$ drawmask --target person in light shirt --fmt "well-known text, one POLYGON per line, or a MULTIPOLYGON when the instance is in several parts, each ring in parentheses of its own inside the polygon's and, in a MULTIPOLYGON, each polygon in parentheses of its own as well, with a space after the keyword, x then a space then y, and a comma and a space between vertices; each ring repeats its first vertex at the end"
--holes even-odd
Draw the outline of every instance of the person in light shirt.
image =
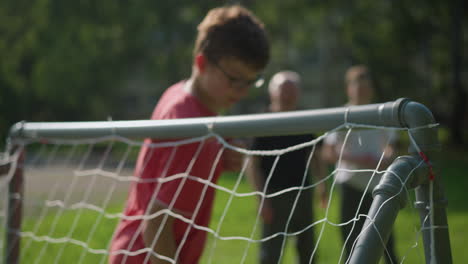
MULTIPOLYGON (((322 159, 331 164, 335 164, 336 170, 336 182, 341 188, 341 223, 346 223, 359 216, 358 221, 347 224, 341 227, 341 233, 345 248, 347 257, 351 254, 353 245, 359 234, 366 219, 359 214, 367 214, 372 204, 372 191, 379 182, 382 175, 373 171, 386 169, 391 163, 395 156, 395 144, 398 140, 394 131, 375 129, 361 129, 355 128, 347 136, 348 130, 335 132, 325 138, 322 150, 322 159), (357 170, 372 170, 370 171, 355 171, 357 170), (341 153, 341 161, 339 159, 341 153)), ((370 104, 374 101, 374 89, 368 68, 362 65, 357 65, 348 69, 345 76, 346 92, 348 99, 347 106, 370 104)), ((384 254, 386 263, 399 263, 396 256, 394 246, 394 237, 393 232, 388 241, 384 254)))

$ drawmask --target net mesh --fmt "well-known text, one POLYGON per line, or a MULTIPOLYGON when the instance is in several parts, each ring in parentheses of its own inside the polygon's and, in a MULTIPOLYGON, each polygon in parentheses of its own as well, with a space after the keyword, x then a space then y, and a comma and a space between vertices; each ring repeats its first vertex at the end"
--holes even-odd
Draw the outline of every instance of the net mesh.
MULTIPOLYGON (((288 242, 307 231, 314 228, 315 240, 310 261, 317 258, 328 263, 344 263, 348 260, 343 242, 355 245, 355 241, 342 241, 339 231, 344 225, 353 228, 358 219, 370 217, 365 213, 358 212, 364 198, 360 197, 360 203, 353 218, 346 222, 339 222, 340 193, 335 176, 341 171, 340 167, 347 145, 347 137, 356 130, 367 129, 393 131, 403 135, 408 131, 408 144, 415 144, 411 137, 411 130, 381 127, 373 127, 354 124, 346 124, 305 143, 274 150, 254 150, 235 146, 212 132, 202 137, 148 145, 152 152, 169 147, 175 151, 186 144, 197 143, 201 146, 208 140, 216 140, 222 146, 217 154, 211 175, 206 179, 201 179, 186 173, 164 176, 157 179, 144 180, 133 172, 139 149, 148 142, 113 136, 83 140, 45 139, 24 140, 14 143, 23 147, 1 157, 5 164, 18 160, 23 149, 26 154, 24 163, 18 164, 24 171, 24 194, 17 199, 23 199, 23 217, 21 230, 9 230, 17 233, 21 239, 21 263, 107 263, 109 256, 113 254, 135 255, 147 252, 170 263, 175 263, 174 259, 155 252, 149 247, 133 250, 126 249, 112 252, 110 246, 117 223, 122 219, 133 220, 146 220, 162 216, 166 221, 168 217, 174 217, 186 223, 192 228, 207 232, 208 237, 201 263, 257 263, 261 244, 279 237, 284 237, 280 250, 282 263, 293 263, 296 254, 293 243, 288 242), (346 137, 340 151, 337 166, 322 177, 314 179, 307 185, 305 179, 302 184, 270 193, 265 189, 257 191, 247 183, 247 169, 253 157, 274 156, 278 162, 284 154, 310 147, 306 170, 313 170, 310 161, 320 153, 319 149, 326 137, 343 130, 346 137), (131 216, 124 215, 123 211, 130 183, 149 181, 169 182, 177 180, 185 181, 194 179, 205 186, 192 218, 173 209, 173 202, 165 209, 151 215, 148 209, 144 214, 131 216), (295 197, 284 231, 263 238, 261 232, 261 208, 265 199, 281 197, 290 193, 316 189, 321 185, 325 186, 328 194, 328 202, 325 207, 320 206, 316 196, 313 203, 314 219, 300 230, 289 231, 288 224, 300 196, 295 197), (211 180, 215 167, 226 150, 240 152, 246 157, 240 171, 236 173, 224 173, 216 183, 211 180), (199 225, 193 220, 202 204, 204 194, 209 187, 217 190, 210 226, 199 225)), ((424 263, 424 252, 421 243, 421 226, 416 210, 411 207, 400 212, 404 220, 398 220, 395 227, 396 246, 400 261, 408 263, 424 263)), ((15 169, 13 165, 1 179, 0 192, 6 202, 7 189, 15 169)), ((369 172, 373 177, 382 174, 385 170, 378 170, 374 168, 350 170, 369 172)), ((0 218, 3 227, 6 222, 6 203, 2 203, 0 218)), ((178 245, 175 259, 179 255, 188 236, 187 231, 178 245)), ((1 250, 5 251, 5 231, 2 226, 0 242, 1 250)), ((414 193, 403 188, 399 191, 406 193, 410 201, 414 201, 414 193)), ((191 164, 202 158, 197 150, 191 164)), ((385 152, 383 147, 378 164, 383 162, 385 152)), ((167 166, 176 161, 169 157, 167 166)), ((274 173, 270 173, 266 180, 267 184, 274 173)), ((361 138, 360 144, 366 144, 366 138, 361 138)), ((152 243, 156 243, 160 233, 159 231, 152 243)), ((275 170, 276 161, 270 171, 275 170)), ((370 181, 365 188, 371 188, 370 181)), ((179 197, 177 191, 173 197, 179 197)), ((304 171, 304 178, 309 174, 304 171)))

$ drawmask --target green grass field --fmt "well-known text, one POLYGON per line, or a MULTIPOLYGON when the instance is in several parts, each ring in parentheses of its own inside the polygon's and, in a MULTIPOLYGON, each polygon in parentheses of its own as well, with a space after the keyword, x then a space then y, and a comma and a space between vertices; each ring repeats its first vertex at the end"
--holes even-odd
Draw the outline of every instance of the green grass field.
MULTIPOLYGON (((468 258, 468 251, 464 249, 468 241, 468 227, 465 223, 468 219, 468 209, 464 197, 465 188, 468 187, 468 180, 465 174, 468 172, 468 158, 463 152, 459 153, 454 152, 449 155, 439 155, 439 176, 443 177, 449 202, 448 212, 452 251, 454 263, 464 263, 468 258)), ((100 214, 85 209, 77 220, 76 211, 63 214, 56 220, 56 214, 52 211, 41 224, 37 236, 47 235, 54 238, 60 238, 64 237, 86 242, 90 249, 101 249, 106 248, 112 235, 117 220, 102 219, 100 214), (98 218, 100 223, 96 228, 94 233, 90 236, 90 232, 98 218), (55 220, 57 224, 53 232, 49 233, 55 220), (70 229, 74 222, 78 223, 73 230, 70 229)), ((258 238, 259 226, 252 236, 257 211, 255 198, 234 198, 224 219, 220 225, 220 218, 229 199, 229 195, 218 191, 211 226, 212 230, 219 230, 219 235, 225 237, 234 236, 258 238)), ((106 263, 106 256, 89 252, 79 245, 65 241, 65 243, 46 243, 42 241, 33 241, 27 237, 23 237, 22 245, 21 263, 106 263)), ((410 204, 406 209, 402 210, 397 219, 395 229, 398 256, 405 259, 404 263, 425 263, 422 242, 418 232, 419 224, 419 217, 416 210, 412 209, 410 204)), ((201 263, 207 263, 212 256, 212 263, 240 263, 246 253, 245 263, 257 263, 258 243, 250 243, 244 240, 217 240, 211 234, 201 263)), ((318 224, 315 229, 316 237, 318 237, 320 229, 324 228, 318 250, 319 263, 338 263, 342 246, 338 233, 338 228, 328 224, 318 224)), ((331 202, 328 219, 333 222, 338 222, 337 203, 339 192, 334 192, 334 198, 331 202)), ((285 250, 283 263, 294 263, 294 256, 293 241, 289 241, 285 250)), ((235 178, 229 175, 224 175, 220 181, 220 185, 231 188, 235 185, 235 178)), ((30 230, 36 225, 37 217, 31 216, 23 221, 23 230, 30 230)), ((243 182, 238 188, 238 192, 247 192, 252 191, 247 183, 243 182)), ((324 217, 324 210, 316 206, 315 211, 317 220, 324 217)), ((121 207, 120 203, 111 207, 106 210, 111 213, 119 212, 121 207)))

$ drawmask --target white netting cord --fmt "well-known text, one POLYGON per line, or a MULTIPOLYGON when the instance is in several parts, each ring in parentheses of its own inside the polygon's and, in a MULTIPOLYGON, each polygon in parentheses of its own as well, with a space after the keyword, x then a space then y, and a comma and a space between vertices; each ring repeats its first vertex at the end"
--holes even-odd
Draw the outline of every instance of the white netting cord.
MULTIPOLYGON (((214 233, 215 234, 219 234, 221 230, 222 225, 231 205, 232 202, 235 196, 233 194, 237 192, 239 185, 240 185, 250 161, 251 161, 250 157, 245 159, 240 172, 236 180, 236 182, 229 196, 228 202, 227 203, 220 218, 219 222, 214 233)), ((209 264, 211 264, 213 260, 215 249, 216 251, 217 243, 218 239, 214 239, 214 240, 211 246, 210 253, 208 261, 209 264)))
MULTIPOLYGON (((55 216, 52 222, 50 230, 46 237, 51 237, 54 232, 59 220, 61 216, 64 211, 60 209, 55 216)), ((58 148, 56 148, 62 144, 53 144, 52 146, 53 148, 50 155, 47 155, 47 161, 45 165, 50 166, 55 159, 55 155, 57 152, 58 148)), ((50 242, 46 240, 39 253, 36 259, 35 258, 35 263, 40 263, 43 255, 45 254, 50 242)), ((71 184, 70 184, 67 193, 68 197, 67 195, 64 199, 64 203, 66 203, 74 189, 75 178, 73 179, 71 184)), ((59 187, 59 181, 56 181, 52 190, 52 192, 48 195, 51 200, 55 195, 59 187)), ((33 228, 35 235, 39 230, 40 226, 43 224, 43 220, 36 222, 34 229, 33 228)), ((29 240, 25 248, 22 252, 23 255, 26 254, 33 240, 29 240)), ((47 206, 41 213, 40 219, 43 219, 47 214, 47 206)), ((49 142, 45 142, 41 147, 41 152, 43 148, 49 142)), ((86 153, 83 157, 87 157, 86 153)), ((69 154, 70 156, 73 154, 69 154)), ((91 149, 88 150, 91 151, 91 149)))
MULTIPOLYGON (((42 210, 37 222, 36 221, 35 228, 34 226, 32 233, 36 235, 38 231, 41 224, 48 213, 50 207, 48 206, 44 206, 46 207, 42 210)), ((52 201, 56 196, 58 191, 60 187, 60 181, 55 181, 51 190, 47 198, 46 203, 46 205, 48 201, 52 201)), ((77 147, 77 145, 73 143, 71 151, 69 151, 65 160, 64 165, 65 166, 70 166, 70 162, 74 155, 77 147)), ((26 251, 27 252, 33 240, 29 239, 26 243, 22 251, 23 256, 24 255, 26 251)), ((48 159, 47 157, 48 162, 45 166, 50 166, 53 160, 50 155, 48 159)), ((40 153, 42 153, 45 149, 46 144, 42 144, 44 145, 41 145, 40 153)), ((32 162, 32 166, 33 168, 35 163, 36 165, 36 162, 32 162)), ((59 144, 55 145, 59 147, 59 144)), ((52 151, 53 154, 56 151, 52 151)), ((35 158, 38 159, 38 156, 35 158)), ((60 179, 63 180, 63 178, 60 179)))
MULTIPOLYGON (((198 214, 207 192, 209 185, 205 184, 201 194, 200 198, 192 215, 191 222, 192 223, 186 230, 184 234, 184 236, 180 244, 177 249, 175 257, 176 262, 183 246, 186 242, 191 228, 195 227, 194 226, 195 219, 198 214)), ((215 169, 219 163, 220 160, 224 151, 223 147, 217 154, 213 166, 212 166, 208 180, 210 182, 212 181, 215 174, 215 169)))
MULTIPOLYGON (((407 181, 411 178, 407 176, 405 181, 401 180, 406 177, 401 176, 392 171, 385 171, 391 174, 400 181, 401 187, 397 193, 385 200, 377 210, 375 214, 377 216, 382 209, 385 205, 387 203, 394 199, 398 196, 404 191, 406 192, 406 196, 410 199, 410 196, 407 188, 406 187, 407 181)), ((353 243, 353 250, 359 238, 365 230, 372 227, 379 236, 382 245, 385 245, 384 240, 378 229, 375 225, 375 218, 372 218, 365 214, 360 214, 355 218, 350 221, 355 221, 359 220, 359 217, 363 217, 369 220, 370 222, 369 226, 364 226, 361 232, 353 243)), ((422 160, 417 166, 410 171, 409 175, 412 175, 417 169, 421 167, 424 163, 422 160)), ((384 246, 384 252, 388 254, 388 249, 384 246)), ((349 263, 350 257, 349 256, 345 263, 349 263)), ((416 244, 417 246, 417 242, 415 240, 416 244)), ((405 257, 403 255, 403 260, 405 257)), ((391 262, 393 260, 389 259, 391 262)))
MULTIPOLYGON (((371 183, 378 172, 378 170, 380 167, 385 156, 385 149, 384 149, 377 163, 375 170, 372 171, 372 174, 367 184, 363 193, 368 193, 371 183)), ((359 214, 365 196, 363 195, 360 200, 358 208, 357 207, 356 212, 351 230, 345 241, 345 244, 348 243, 350 236, 351 238, 351 233, 353 232, 355 227, 356 221, 359 221, 360 219, 361 214, 359 214)), ((357 242, 357 238, 353 243, 351 251, 353 251, 355 246, 357 242)), ((386 143, 385 144, 386 146, 390 144, 390 138, 388 138, 386 143)), ((351 256, 348 256, 348 258, 345 263, 349 262, 351 256)), ((343 255, 343 251, 342 249, 340 260, 341 262, 341 258, 343 255)), ((385 251, 387 252, 387 248, 385 246, 385 251)), ((359 139, 361 142, 361 138, 359 135, 359 139)), ((400 177, 397 178, 401 181, 400 177)), ((385 245, 385 243, 381 243, 383 244, 385 245)), ((351 131, 351 129, 348 130, 351 131)))
MULTIPOLYGON (((1 164, 6 166, 9 165, 8 172, 0 178, 0 193, 5 193, 3 207, 1 211, 1 216, 0 216, 2 227, 6 227, 8 221, 8 217, 7 206, 10 199, 23 199, 23 196, 19 193, 14 193, 10 194, 8 189, 8 185, 15 175, 17 169, 23 166, 20 161, 23 155, 24 151, 24 144, 18 144, 15 149, 10 148, 2 155, 1 164)), ((5 254, 10 254, 12 249, 11 247, 8 251, 4 249, 8 246, 6 243, 7 241, 3 241, 0 237, 0 247, 5 254)), ((0 233, 3 237, 7 237, 8 230, 5 230, 1 227, 0 233)), ((19 230, 9 230, 11 232, 19 232, 19 230)), ((18 208, 12 208, 12 211, 16 211, 18 208)), ((18 241, 9 241, 11 243, 15 243, 18 241)))
MULTIPOLYGON (((50 237, 51 237, 53 233, 54 233, 57 226, 60 218, 64 212, 64 210, 59 210, 55 216, 53 221, 52 222, 50 230, 48 235, 45 236, 50 237)), ((65 196, 64 199, 64 203, 67 203, 73 192, 76 181, 76 177, 73 177, 72 182, 69 186, 65 196)), ((34 263, 40 263, 41 260, 43 255, 45 254, 48 247, 48 241, 45 241, 45 242, 39 253, 38 257, 36 258, 34 263)), ((83 158, 78 167, 78 169, 81 168, 91 152, 92 149, 92 145, 90 145, 87 152, 83 157, 83 158)), ((38 222, 35 228, 37 230, 40 226, 43 223, 39 222, 38 222)), ((53 154, 56 151, 52 151, 53 154)), ((51 157, 49 160, 52 161, 51 157)))
MULTIPOLYGON (((82 201, 86 203, 90 198, 93 191, 96 185, 97 184, 95 184, 98 178, 98 174, 94 174, 96 175, 93 175, 89 184, 88 187, 85 192, 84 197, 82 201)), ((110 141, 106 148, 106 149, 98 165, 97 166, 98 169, 102 169, 106 160, 107 160, 111 151, 113 147, 114 141, 110 141)), ((73 234, 77 228, 78 225, 84 211, 85 210, 79 209, 77 215, 74 219, 72 225, 68 234, 67 233, 67 237, 72 237, 73 234)), ((60 259, 64 251, 66 244, 60 248, 60 249, 55 260, 54 264, 59 263, 60 263, 60 259)), ((85 256, 81 255, 80 259, 85 256)), ((84 165, 84 160, 83 162, 83 167, 84 165)))
POLYGON ((261 198, 255 218, 254 224, 248 240, 247 246, 245 247, 241 263, 245 262, 247 257, 248 251, 252 242, 258 225, 261 217, 261 209, 264 205, 265 199, 265 194, 267 191, 267 187, 270 181, 277 164, 281 156, 277 156, 275 159, 271 169, 270 170, 269 174, 265 182, 263 189, 261 193, 262 194, 261 198))
MULTIPOLYGON (((207 189, 209 185, 205 184, 201 194, 200 198, 192 215, 190 220, 190 224, 186 230, 182 239, 180 243, 177 247, 175 254, 174 259, 170 259, 169 257, 160 255, 156 252, 151 251, 150 254, 147 254, 144 261, 145 262, 149 260, 151 254, 158 258, 164 257, 162 258, 172 263, 176 263, 183 246, 186 242, 189 233, 195 222, 195 219, 198 214, 201 205, 205 196, 207 189)), ((207 127, 209 132, 206 138, 199 143, 195 154, 188 166, 185 175, 189 176, 195 163, 198 159, 201 152, 206 142, 212 135, 212 129, 213 125, 212 124, 207 127)), ((188 178, 189 177, 183 177, 168 207, 169 211, 174 207, 175 203, 179 196, 188 178)), ((161 234, 169 216, 170 215, 166 214, 163 219, 155 236, 151 244, 150 249, 154 248, 161 235, 161 234)), ((211 168, 210 174, 207 181, 211 182, 213 177, 215 173, 215 169, 218 164, 224 149, 223 147, 217 154, 215 161, 211 168)), ((155 202, 157 193, 159 192, 159 187, 162 185, 158 185, 157 190, 153 194, 151 200, 149 204, 151 205, 155 202)), ((170 164, 173 160, 173 156, 175 153, 174 151, 171 155, 171 161, 167 163, 170 164)), ((165 168, 164 174, 166 174, 169 167, 169 165, 165 168)), ((140 227, 144 227, 143 226, 145 222, 142 220, 140 227)), ((146 214, 151 210, 149 205, 146 214)), ((125 262, 125 258, 122 261, 123 264, 125 262)), ((133 245, 128 247, 131 248, 133 245)))
POLYGON ((429 199, 428 218, 431 224, 430 229, 430 240, 431 264, 437 263, 436 257, 435 240, 435 228, 449 228, 446 226, 435 226, 434 223, 434 175, 432 169, 432 165, 425 154, 418 145, 411 132, 412 131, 408 131, 409 138, 412 145, 416 150, 421 157, 423 161, 428 165, 430 171, 429 180, 429 199))
MULTIPOLYGON (((172 157, 169 161, 162 177, 157 179, 144 179, 131 175, 122 175, 122 169, 127 160, 130 148, 143 146, 145 143, 130 140, 113 135, 108 137, 91 140, 49 140, 47 144, 56 144, 49 153, 45 163, 50 164, 55 158, 57 152, 62 144, 73 146, 65 158, 64 165, 68 166, 75 155, 75 147, 84 143, 89 144, 88 150, 84 155, 78 167, 74 170, 73 177, 63 200, 56 197, 58 182, 53 185, 44 203, 44 208, 38 218, 38 222, 30 231, 20 232, 21 237, 28 238, 22 250, 23 255, 30 248, 32 241, 44 243, 35 262, 39 264, 48 247, 48 244, 62 244, 54 263, 59 263, 66 244, 72 244, 84 248, 79 256, 79 260, 83 261, 87 253, 103 255, 100 263, 105 263, 105 256, 112 254, 123 254, 128 257, 148 252, 147 258, 152 255, 170 262, 175 263, 186 240, 190 228, 202 230, 211 234, 215 239, 211 246, 208 263, 217 263, 213 258, 217 245, 216 240, 233 240, 246 241, 247 245, 243 250, 241 263, 246 262, 249 249, 252 243, 262 243, 278 236, 292 237, 316 226, 321 226, 311 258, 316 254, 327 224, 338 227, 349 224, 353 225, 362 217, 368 218, 367 214, 359 214, 357 207, 355 218, 346 223, 336 223, 329 218, 330 204, 325 208, 324 217, 315 221, 303 229, 290 233, 288 229, 293 211, 297 203, 301 191, 312 188, 327 181, 332 180, 328 200, 332 202, 335 186, 335 178, 336 170, 313 184, 297 186, 267 194, 266 190, 240 193, 238 189, 250 160, 246 159, 232 189, 213 183, 214 169, 221 158, 224 149, 234 150, 247 156, 277 156, 267 178, 266 187, 271 179, 277 163, 283 154, 308 147, 313 147, 307 163, 308 169, 314 153, 316 144, 323 140, 326 136, 344 128, 349 128, 345 140, 353 129, 362 128, 370 129, 402 130, 406 129, 385 128, 346 123, 332 130, 309 142, 278 150, 265 151, 244 149, 230 144, 221 137, 211 133, 202 137, 179 141, 147 144, 153 151, 160 147, 173 147, 172 157), (146 221, 157 217, 163 217, 163 226, 168 217, 173 217, 185 222, 190 226, 177 250, 175 258, 171 259, 151 250, 162 232, 160 227, 151 246, 137 251, 130 251, 131 247, 115 252, 109 252, 110 237, 106 248, 93 248, 89 246, 93 237, 98 230, 101 219, 122 219, 146 221), (89 200, 94 185, 98 177, 108 178, 116 182, 156 182, 160 183, 180 179, 181 183, 171 203, 167 209, 154 213, 150 213, 149 209, 141 216, 127 216, 121 213, 110 213, 105 210, 113 197, 115 185, 111 185, 102 204, 94 204, 89 200), (283 232, 259 239, 255 239, 257 227, 260 221, 260 209, 265 198, 278 196, 291 191, 298 191, 294 204, 283 232), (233 199, 237 197, 248 197, 251 196, 260 196, 260 205, 254 220, 254 224, 249 236, 221 236, 220 231, 233 199), (197 225, 194 221, 203 201, 207 188, 212 188, 228 194, 229 198, 217 226, 212 228, 197 225), (95 168, 86 168, 86 162, 95 144, 109 140, 127 144, 127 149, 114 171, 107 170, 103 165, 112 149, 112 142, 99 163, 95 168), (202 179, 190 175, 191 168, 197 159, 204 141, 214 136, 224 147, 218 154, 208 179, 202 179), (205 184, 201 197, 191 218, 187 217, 172 209, 186 180, 193 180, 205 184), (200 142, 198 149, 185 173, 178 175, 165 175, 179 146, 196 142, 200 142), (82 241, 73 238, 73 233, 80 221, 81 213, 85 210, 100 213, 96 223, 90 227, 89 235, 82 241), (61 215, 66 211, 74 211, 78 212, 65 237, 54 237, 55 230, 61 215), (74 191, 77 178, 90 177, 89 185, 80 202, 70 203, 70 196, 74 191), (39 235, 39 228, 51 208, 58 208, 57 213, 50 225, 49 232, 43 235, 39 235)), ((375 170, 355 170, 372 172, 372 179, 375 174, 382 173, 378 170, 385 154, 383 151, 375 170)), ((35 157, 29 161, 33 164, 40 162, 41 157, 35 157)), ((343 150, 345 144, 343 144, 338 163, 342 161, 343 150)), ((428 218, 433 222, 433 210, 431 209, 428 218)), ((344 246, 340 254, 340 264, 344 256, 344 246)), ((38 154, 46 152, 45 148, 41 145, 38 154)), ((286 240, 283 240, 281 254, 283 254, 286 240)), ((401 192, 407 191, 403 182, 401 192)), ((137 233, 141 232, 143 226, 141 225, 137 233)), ((153 195, 151 203, 157 198, 153 195)), ((430 207, 433 208, 432 195, 430 207)), ((431 227, 431 236, 433 232, 435 227, 431 227)), ((370 182, 366 186, 366 192, 370 185, 370 182)), ((143 168, 147 166, 148 158, 143 168)), ((394 175, 401 180, 400 175, 394 175)), ((359 208, 363 199, 361 198, 359 208)), ((414 247, 418 246, 416 241, 414 247)))
MULTIPOLYGON (((289 225, 294 213, 301 194, 304 186, 305 186, 308 175, 310 164, 314 155, 316 149, 316 145, 314 145, 308 157, 304 174, 302 178, 301 187, 297 193, 292 207, 290 212, 288 218, 286 225, 284 229, 284 233, 287 233, 289 229, 289 225)), ((283 255, 284 249, 285 249, 286 239, 283 239, 281 247, 280 255, 279 259, 281 260, 283 255)), ((312 260, 315 254, 315 250, 311 255, 309 261, 310 262, 312 262, 312 260)))
MULTIPOLYGON (((113 181, 108 189, 103 202, 100 207, 104 212, 110 203, 113 195, 116 188, 116 181, 113 181)), ((98 214, 98 216, 88 235, 87 239, 85 243, 90 244, 93 237, 95 233, 99 228, 99 224, 100 224, 104 216, 104 214, 98 214)), ((130 146, 128 146, 117 166, 115 170, 116 175, 120 174, 127 159, 130 152, 130 146)), ((86 251, 82 251, 82 254, 80 255, 78 263, 83 263, 85 257, 87 253, 86 251)), ((104 260, 104 258, 101 258, 101 264, 104 260)), ((100 167, 102 168, 103 163, 100 167)), ((107 150, 110 151, 110 148, 107 150)))
MULTIPOLYGON (((131 240, 127 249, 123 250, 119 252, 110 252, 110 254, 124 254, 124 257, 122 258, 122 262, 126 262, 125 261, 128 256, 132 256, 130 250, 133 246, 137 238, 137 234, 142 231, 144 227, 144 223, 142 222, 141 222, 137 230, 131 240)), ((143 171, 144 171, 147 166, 149 161, 150 161, 152 156, 155 152, 155 148, 150 147, 150 154, 146 156, 145 155, 145 160, 143 162, 143 168, 139 171, 135 171, 136 174, 141 176, 143 171)), ((178 149, 178 146, 174 146, 174 147, 171 152, 168 162, 167 162, 161 177, 163 178, 166 176, 168 169, 170 165, 173 161, 174 156, 178 149)), ((156 194, 159 190, 160 186, 159 185, 155 188, 157 188, 153 194, 150 199, 150 203, 154 202, 156 198, 156 194)), ((150 214, 149 213, 151 209, 149 205, 146 210, 144 215, 150 214)), ((136 215, 135 220, 142 220, 141 216, 137 216, 136 215)), ((160 256, 158 255, 158 257, 162 257, 160 256)))

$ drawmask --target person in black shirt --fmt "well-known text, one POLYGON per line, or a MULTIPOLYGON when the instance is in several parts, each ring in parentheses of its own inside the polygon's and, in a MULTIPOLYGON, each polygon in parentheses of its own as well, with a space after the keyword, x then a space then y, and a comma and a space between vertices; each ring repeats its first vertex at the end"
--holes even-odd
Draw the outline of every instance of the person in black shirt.
MULTIPOLYGON (((268 240, 261 243, 260 256, 260 264, 279 263, 286 236, 280 233, 285 232, 291 233, 300 232, 295 237, 299 263, 316 263, 316 254, 310 262, 315 245, 313 230, 311 226, 313 219, 312 198, 313 194, 307 168, 307 162, 312 154, 312 162, 308 168, 322 175, 322 168, 316 157, 319 153, 317 149, 312 153, 313 147, 308 146, 277 156, 253 156, 248 171, 249 178, 256 189, 262 193, 265 189, 267 197, 263 201, 260 211, 262 219, 262 236, 268 240), (296 198, 298 202, 294 205, 296 198)), ((290 71, 282 71, 273 76, 269 84, 269 93, 270 101, 268 112, 279 112, 297 110, 299 96, 301 91, 300 86, 300 77, 297 73, 290 71)), ((314 135, 308 134, 304 135, 289 135, 254 138, 251 149, 258 150, 274 150, 283 149, 314 140, 314 135)), ((324 198, 324 187, 321 183, 319 187, 324 198)), ((262 200, 259 195, 259 205, 262 200)))

